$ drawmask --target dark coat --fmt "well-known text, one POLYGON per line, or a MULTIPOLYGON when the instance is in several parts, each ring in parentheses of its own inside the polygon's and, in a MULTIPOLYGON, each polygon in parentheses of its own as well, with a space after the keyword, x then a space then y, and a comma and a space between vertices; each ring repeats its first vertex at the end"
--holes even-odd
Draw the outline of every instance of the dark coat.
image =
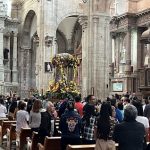
POLYGON ((113 137, 114 141, 118 143, 119 145, 119 149, 117 150, 143 150, 143 143, 144 139, 145 131, 144 125, 136 121, 129 122, 125 122, 125 121, 121 123, 116 125, 114 129, 113 137))

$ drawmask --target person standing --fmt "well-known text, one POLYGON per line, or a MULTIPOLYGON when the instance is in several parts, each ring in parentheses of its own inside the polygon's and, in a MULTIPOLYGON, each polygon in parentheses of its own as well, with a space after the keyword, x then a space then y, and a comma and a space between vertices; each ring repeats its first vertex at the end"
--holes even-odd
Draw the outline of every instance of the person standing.
POLYGON ((115 142, 112 139, 112 132, 114 125, 114 123, 112 123, 111 116, 112 112, 110 104, 107 102, 103 102, 101 106, 100 114, 98 118, 97 123, 95 127, 96 144, 95 149, 96 150, 116 150, 115 146, 115 142))
POLYGON ((29 119, 29 125, 32 131, 38 132, 39 130, 40 125, 41 121, 41 114, 40 109, 42 108, 42 104, 41 100, 35 100, 33 104, 32 109, 30 112, 29 119))
POLYGON ((21 110, 17 111, 16 118, 16 128, 17 140, 18 140, 20 135, 21 129, 22 128, 29 128, 28 122, 29 120, 29 115, 27 111, 25 110, 26 106, 25 102, 22 102, 20 105, 20 109, 21 110))
POLYGON ((0 119, 1 117, 4 118, 6 117, 7 110, 5 106, 4 107, 4 102, 3 98, 0 98, 0 119))
POLYGON ((43 144, 44 142, 45 136, 50 136, 51 128, 51 102, 47 102, 46 107, 46 111, 42 112, 41 113, 41 121, 38 134, 39 134, 39 142, 43 144))
POLYGON ((143 150, 143 144, 145 133, 145 129, 143 124, 139 122, 136 121, 137 114, 137 110, 136 107, 130 104, 129 104, 125 107, 124 112, 124 121, 121 123, 116 125, 114 129, 113 136, 114 141, 118 143, 119 145, 118 150, 143 150))
POLYGON ((63 115, 61 116, 60 121, 60 129, 62 133, 61 136, 61 146, 62 150, 66 150, 67 145, 70 144, 74 145, 81 144, 80 138, 81 124, 81 118, 79 114, 74 111, 74 102, 70 101, 68 101, 67 104, 67 109, 63 115))
POLYGON ((75 107, 82 118, 83 114, 83 104, 81 102, 81 97, 80 96, 76 96, 75 99, 75 107))

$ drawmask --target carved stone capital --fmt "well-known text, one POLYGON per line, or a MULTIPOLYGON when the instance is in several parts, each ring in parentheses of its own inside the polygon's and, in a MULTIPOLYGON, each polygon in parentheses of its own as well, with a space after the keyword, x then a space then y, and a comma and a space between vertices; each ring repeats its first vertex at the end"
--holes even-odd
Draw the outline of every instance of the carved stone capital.
POLYGON ((95 15, 93 17, 93 21, 94 23, 98 23, 99 21, 99 16, 95 15))
POLYGON ((0 33, 4 33, 5 27, 0 27, 0 33))
POLYGON ((52 46, 53 42, 53 37, 48 35, 45 37, 45 45, 48 47, 52 46))
POLYGON ((80 16, 78 20, 79 23, 82 27, 83 32, 87 27, 88 23, 88 17, 86 16, 80 16))
POLYGON ((33 38, 33 42, 38 46, 39 46, 39 38, 38 34, 35 34, 33 38))

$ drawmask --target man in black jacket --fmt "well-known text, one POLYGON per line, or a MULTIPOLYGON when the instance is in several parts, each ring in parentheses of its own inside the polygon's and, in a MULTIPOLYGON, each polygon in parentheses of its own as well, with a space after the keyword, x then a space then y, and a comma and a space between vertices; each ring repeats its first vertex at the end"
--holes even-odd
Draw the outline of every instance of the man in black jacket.
POLYGON ((43 144, 44 142, 45 136, 50 136, 51 126, 51 114, 50 116, 51 108, 51 102, 47 102, 46 107, 46 111, 45 112, 41 112, 41 124, 40 125, 38 135, 39 133, 39 142, 43 144))
POLYGON ((143 143, 145 134, 145 130, 144 125, 140 123, 135 120, 137 115, 137 110, 135 106, 129 104, 129 105, 126 106, 124 110, 124 121, 121 123, 116 125, 114 129, 113 137, 114 141, 118 143, 119 145, 119 149, 117 150, 143 150, 143 143))
POLYGON ((61 138, 61 148, 62 150, 66 150, 66 147, 68 144, 77 145, 81 143, 80 138, 81 124, 81 120, 80 115, 75 112, 74 109, 74 102, 70 101, 68 101, 67 104, 67 109, 63 115, 61 116, 60 121, 60 129, 62 133, 61 138))

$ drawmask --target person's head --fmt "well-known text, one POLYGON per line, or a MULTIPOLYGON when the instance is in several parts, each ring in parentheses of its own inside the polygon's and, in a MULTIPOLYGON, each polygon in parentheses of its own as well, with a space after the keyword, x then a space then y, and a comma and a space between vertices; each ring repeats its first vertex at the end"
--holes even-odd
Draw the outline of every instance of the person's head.
POLYGON ((140 101, 132 101, 132 104, 136 107, 138 115, 139 116, 143 116, 143 109, 142 105, 140 101))
POLYGON ((2 104, 4 104, 4 99, 2 98, 0 98, 0 104, 4 105, 2 104))
POLYGON ((130 104, 128 105, 124 108, 124 121, 130 122, 135 120, 137 116, 137 111, 136 107, 130 104))
POLYGON ((87 99, 87 102, 92 104, 95 103, 95 99, 96 99, 94 95, 88 95, 86 101, 87 99))
POLYGON ((122 102, 118 102, 117 106, 119 110, 123 110, 123 103, 122 102))
POLYGON ((18 110, 22 109, 21 108, 21 104, 25 101, 21 100, 20 100, 17 107, 18 107, 18 110))
POLYGON ((68 101, 67 103, 67 107, 68 111, 70 111, 74 110, 74 102, 72 101, 68 101))
POLYGON ((124 106, 125 105, 130 103, 130 99, 126 97, 124 97, 123 102, 124 106))
POLYGON ((50 101, 49 100, 46 104, 46 109, 49 113, 53 113, 55 110, 54 104, 50 101))
POLYGON ((146 105, 149 104, 148 97, 149 96, 143 96, 143 101, 144 101, 146 105))
POLYGON ((80 102, 81 101, 81 97, 80 96, 76 96, 75 98, 75 102, 80 102))
POLYGON ((26 103, 24 102, 23 101, 20 105, 20 110, 25 110, 26 106, 26 103))
POLYGON ((42 103, 41 100, 37 100, 39 99, 35 100, 32 107, 32 111, 35 112, 39 112, 42 107, 42 103))
POLYGON ((101 106, 100 115, 97 122, 97 138, 105 140, 107 140, 109 136, 110 130, 110 118, 112 110, 111 111, 111 106, 109 102, 103 102, 101 106))
POLYGON ((100 115, 100 116, 104 117, 108 117, 112 115, 112 110, 110 102, 103 102, 101 106, 100 115))

